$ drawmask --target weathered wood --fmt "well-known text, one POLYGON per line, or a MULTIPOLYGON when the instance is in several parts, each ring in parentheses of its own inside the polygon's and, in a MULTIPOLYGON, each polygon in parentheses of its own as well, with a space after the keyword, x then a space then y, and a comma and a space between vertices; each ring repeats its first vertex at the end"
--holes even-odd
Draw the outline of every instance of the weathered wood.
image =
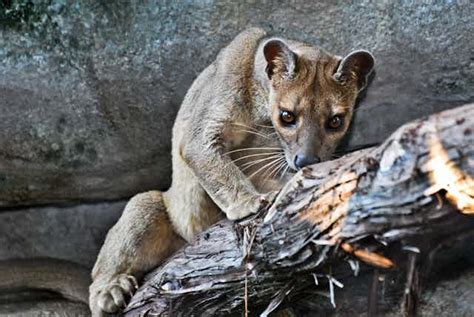
MULTIPOLYGON (((337 160, 304 168, 283 188, 270 209, 253 218, 236 223, 222 221, 203 233, 148 276, 147 280, 134 296, 126 311, 126 315, 149 314, 181 316, 200 315, 206 316, 240 313, 248 306, 251 315, 258 313, 269 314, 287 296, 294 297, 308 290, 329 292, 329 301, 334 304, 334 288, 340 287, 345 278, 342 268, 349 260, 355 271, 359 260, 384 270, 406 266, 406 253, 421 252, 420 257, 427 257, 427 251, 444 238, 474 228, 474 194, 474 114, 474 105, 470 104, 404 125, 380 146, 356 152, 337 160)), ((406 310, 414 309, 416 303, 412 301, 416 285, 407 283, 406 310)), ((414 262, 407 275, 411 279, 418 278, 414 262)))

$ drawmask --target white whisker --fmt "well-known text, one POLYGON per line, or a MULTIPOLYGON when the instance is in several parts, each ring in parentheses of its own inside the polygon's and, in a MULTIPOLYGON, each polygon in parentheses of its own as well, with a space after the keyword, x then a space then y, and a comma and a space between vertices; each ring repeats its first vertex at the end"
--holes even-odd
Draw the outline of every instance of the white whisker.
MULTIPOLYGON (((248 133, 253 134, 269 139, 269 135, 262 132, 255 128, 244 124, 238 123, 233 122, 232 125, 247 128, 245 129, 240 129, 239 131, 247 132, 248 133)), ((257 126, 266 127, 264 128, 269 128, 269 126, 258 125, 257 123, 257 126)))
POLYGON ((279 164, 274 164, 276 165, 271 168, 269 168, 262 174, 263 180, 259 183, 264 183, 267 179, 273 172, 275 169, 279 167, 282 161, 281 158, 279 160, 278 158, 279 164))
POLYGON ((280 161, 281 160, 285 158, 283 157, 281 157, 274 160, 269 163, 265 164, 264 166, 260 168, 255 172, 248 176, 249 180, 250 179, 261 171, 267 168, 271 168, 274 164, 278 164, 280 161))
POLYGON ((278 175, 279 174, 286 169, 288 165, 285 158, 285 161, 282 162, 281 166, 272 177, 277 177, 278 175))
POLYGON ((285 169, 280 177, 280 180, 282 180, 289 169, 291 167, 287 164, 286 168, 285 169))
POLYGON ((278 159, 281 155, 279 154, 277 155, 276 155, 269 157, 253 161, 245 163, 240 166, 242 171, 246 171, 247 170, 251 167, 262 162, 269 161, 267 160, 274 159, 278 159))
POLYGON ((276 151, 272 152, 268 152, 253 154, 243 156, 233 160, 233 162, 235 162, 252 157, 267 155, 277 154, 281 153, 279 151, 276 151))
POLYGON ((263 184, 265 184, 267 180, 273 178, 278 175, 279 171, 280 171, 285 167, 286 163, 286 159, 282 160, 281 160, 279 164, 277 164, 275 168, 273 168, 269 174, 265 177, 262 183, 263 184))
POLYGON ((243 148, 230 151, 223 154, 223 155, 227 155, 232 153, 244 151, 257 150, 280 150, 276 152, 283 152, 283 149, 278 147, 251 147, 247 148, 243 148))
POLYGON ((250 134, 252 134, 263 137, 263 138, 270 139, 269 135, 265 135, 259 132, 257 132, 250 130, 241 129, 237 131, 239 131, 246 132, 250 134))
POLYGON ((275 174, 274 173, 274 172, 279 170, 281 165, 285 164, 286 162, 286 160, 284 156, 279 160, 279 164, 277 164, 277 166, 276 170, 272 170, 269 175, 272 179, 275 174))
POLYGON ((257 126, 265 128, 269 128, 274 129, 274 126, 272 125, 266 125, 254 124, 257 126))
POLYGON ((237 126, 244 127, 258 132, 258 130, 257 129, 247 125, 239 123, 233 122, 230 124, 237 126))

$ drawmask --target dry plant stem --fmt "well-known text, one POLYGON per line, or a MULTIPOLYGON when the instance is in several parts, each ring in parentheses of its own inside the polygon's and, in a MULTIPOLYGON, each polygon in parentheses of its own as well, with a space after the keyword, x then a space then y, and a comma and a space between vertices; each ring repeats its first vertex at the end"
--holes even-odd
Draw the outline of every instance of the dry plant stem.
MULTIPOLYGON (((244 312, 244 301, 248 301, 249 315, 275 310, 289 292, 294 295, 309 287, 328 291, 328 286, 343 286, 332 273, 340 265, 346 265, 348 257, 382 268, 407 267, 385 251, 402 246, 409 250, 418 250, 417 237, 441 238, 472 225, 474 182, 474 104, 439 113, 428 118, 404 125, 380 146, 356 152, 336 160, 304 168, 284 187, 268 211, 250 219, 235 223, 225 220, 218 223, 202 234, 150 274, 127 308, 126 315, 147 314, 184 316, 197 315, 224 315, 244 312), (326 277, 327 283, 314 284, 313 275, 326 277), (304 282, 308 276, 313 282, 309 284, 304 282)), ((422 252, 419 257, 427 256, 422 252)))
POLYGON ((404 297, 402 309, 403 315, 406 317, 414 317, 416 314, 416 308, 418 300, 419 294, 419 271, 417 265, 417 253, 411 253, 408 257, 407 266, 408 264, 406 284, 404 292, 404 297))
POLYGON ((380 285, 379 278, 380 276, 378 267, 373 272, 372 279, 372 283, 368 299, 368 317, 374 317, 379 316, 377 308, 378 304, 379 283, 380 285))

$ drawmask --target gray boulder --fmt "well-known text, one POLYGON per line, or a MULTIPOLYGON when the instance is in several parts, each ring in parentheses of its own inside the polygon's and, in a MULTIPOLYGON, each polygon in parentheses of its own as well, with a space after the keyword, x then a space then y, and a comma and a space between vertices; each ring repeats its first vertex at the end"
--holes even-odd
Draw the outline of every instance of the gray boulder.
POLYGON ((121 215, 126 202, 116 202, 114 203, 86 204, 74 206, 54 207, 32 207, 19 211, 13 210, 0 213, 0 260, 45 258, 54 258, 74 262, 88 268, 92 268, 99 250, 103 243, 106 233, 121 215))

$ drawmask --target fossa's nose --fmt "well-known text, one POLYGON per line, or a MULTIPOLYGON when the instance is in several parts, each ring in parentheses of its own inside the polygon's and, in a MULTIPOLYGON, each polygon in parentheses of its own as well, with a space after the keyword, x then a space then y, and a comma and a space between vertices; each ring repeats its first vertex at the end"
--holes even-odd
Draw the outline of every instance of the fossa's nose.
POLYGON ((318 163, 321 161, 319 157, 317 156, 309 156, 301 155, 297 155, 296 154, 294 163, 296 168, 299 169, 300 169, 308 165, 318 163))

